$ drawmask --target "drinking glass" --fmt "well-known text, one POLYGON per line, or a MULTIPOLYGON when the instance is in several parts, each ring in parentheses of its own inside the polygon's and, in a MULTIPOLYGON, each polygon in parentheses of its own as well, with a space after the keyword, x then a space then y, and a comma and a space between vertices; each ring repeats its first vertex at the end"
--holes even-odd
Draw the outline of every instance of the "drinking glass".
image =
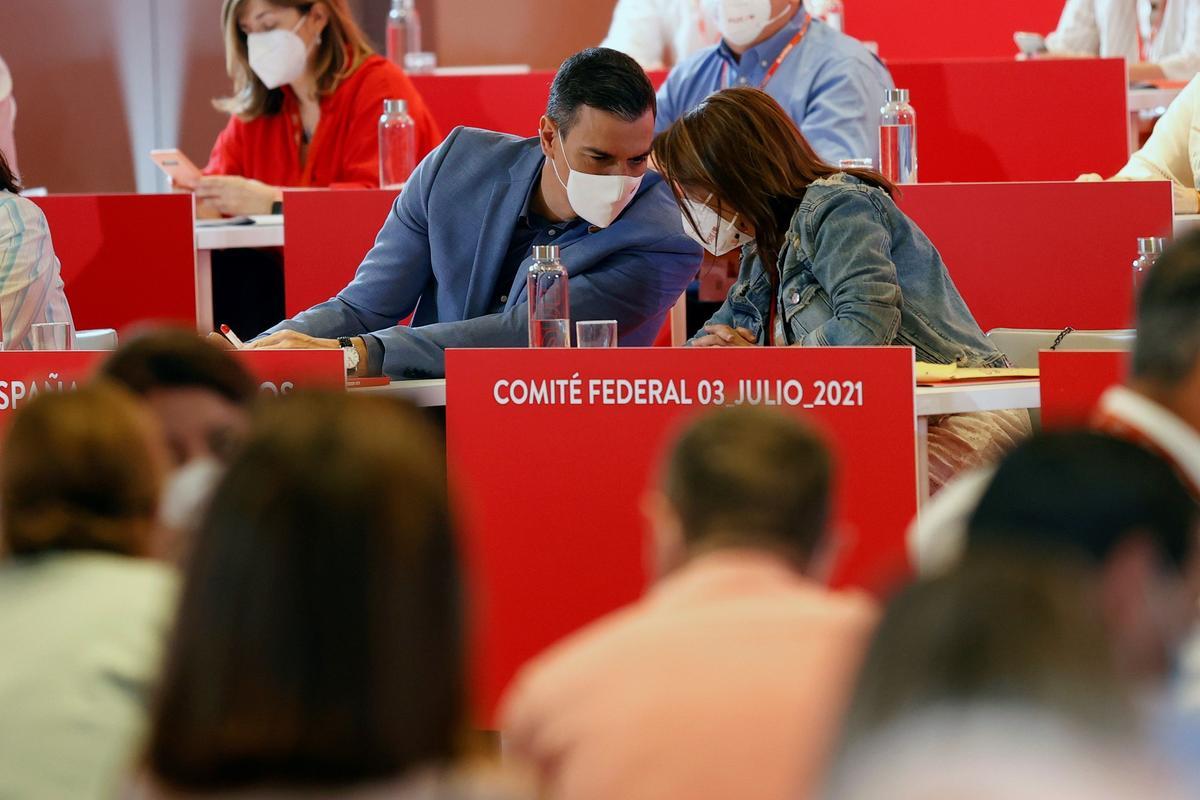
POLYGON ((616 320, 605 320, 603 321, 581 321, 576 323, 577 344, 578 348, 613 348, 617 347, 618 326, 616 320))
POLYGON ((32 342, 34 351, 66 351, 72 349, 70 326, 68 323, 37 323, 32 325, 32 342))

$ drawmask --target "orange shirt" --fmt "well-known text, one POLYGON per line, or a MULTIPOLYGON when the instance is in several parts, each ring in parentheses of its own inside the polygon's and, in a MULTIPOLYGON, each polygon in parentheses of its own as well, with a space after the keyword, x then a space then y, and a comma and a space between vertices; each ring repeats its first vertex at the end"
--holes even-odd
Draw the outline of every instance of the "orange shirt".
POLYGON ((372 55, 338 86, 334 92, 321 100, 321 116, 303 164, 300 159, 302 128, 297 98, 290 87, 283 87, 284 101, 281 112, 244 122, 234 116, 219 136, 204 172, 216 175, 236 175, 283 187, 327 187, 336 186, 377 187, 379 183, 378 125, 385 99, 406 99, 409 113, 416 124, 417 161, 442 142, 439 127, 404 71, 379 55, 372 55))

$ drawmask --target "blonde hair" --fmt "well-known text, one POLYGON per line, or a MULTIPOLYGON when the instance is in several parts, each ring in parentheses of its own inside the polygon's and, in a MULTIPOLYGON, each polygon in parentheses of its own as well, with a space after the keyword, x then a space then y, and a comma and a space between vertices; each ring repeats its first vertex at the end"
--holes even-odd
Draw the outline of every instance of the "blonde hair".
MULTIPOLYGON (((318 45, 313 66, 317 76, 317 88, 322 97, 332 94, 341 82, 354 72, 374 51, 354 18, 346 0, 268 0, 269 4, 282 8, 294 8, 305 14, 315 5, 323 5, 329 11, 329 21, 318 45)), ((247 37, 239 25, 240 11, 247 0, 224 0, 222 11, 222 25, 225 41, 227 71, 235 87, 231 96, 213 101, 217 109, 237 116, 244 121, 251 121, 261 116, 278 113, 282 107, 283 93, 281 89, 268 89, 249 66, 247 37)))

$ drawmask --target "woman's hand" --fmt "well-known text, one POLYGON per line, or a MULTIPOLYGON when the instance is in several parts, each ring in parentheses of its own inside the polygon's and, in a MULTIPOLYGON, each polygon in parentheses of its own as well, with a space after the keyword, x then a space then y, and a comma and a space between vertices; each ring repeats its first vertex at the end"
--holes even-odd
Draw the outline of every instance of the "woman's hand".
POLYGON ((704 327, 707 334, 692 341, 692 347, 734 347, 757 346, 756 335, 751 331, 742 327, 735 328, 721 324, 711 324, 704 327))
POLYGON ((225 216, 252 215, 265 215, 270 213, 275 202, 282 199, 282 194, 279 189, 258 181, 236 176, 204 176, 198 184, 195 193, 198 202, 210 206, 225 216))

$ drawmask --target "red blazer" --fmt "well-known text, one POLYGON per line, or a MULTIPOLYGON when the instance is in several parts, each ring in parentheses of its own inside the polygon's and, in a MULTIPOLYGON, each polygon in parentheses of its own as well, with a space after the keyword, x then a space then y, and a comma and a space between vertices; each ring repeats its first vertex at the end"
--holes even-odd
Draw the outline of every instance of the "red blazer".
POLYGON ((308 148, 306 164, 300 163, 301 125, 298 100, 290 87, 283 87, 284 101, 281 112, 244 122, 233 116, 218 138, 205 170, 205 174, 242 176, 280 187, 318 187, 347 186, 372 188, 379 186, 378 125, 385 99, 407 99, 409 113, 416 124, 417 161, 442 142, 438 125, 404 71, 379 55, 372 55, 338 86, 334 92, 321 100, 321 119, 308 148))

